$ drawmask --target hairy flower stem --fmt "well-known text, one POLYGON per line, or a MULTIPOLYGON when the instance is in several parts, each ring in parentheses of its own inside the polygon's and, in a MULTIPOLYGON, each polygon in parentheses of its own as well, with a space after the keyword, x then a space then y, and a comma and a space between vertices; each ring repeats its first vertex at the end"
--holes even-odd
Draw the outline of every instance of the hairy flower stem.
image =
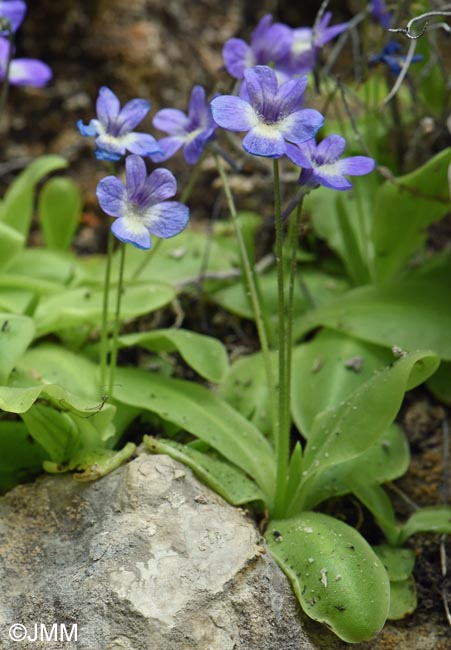
POLYGON ((280 179, 278 158, 273 161, 274 171, 274 189, 275 223, 276 238, 275 249, 277 268, 278 298, 278 383, 276 392, 278 403, 278 424, 275 435, 276 463, 276 488, 274 510, 273 517, 283 516, 285 504, 289 457, 289 396, 287 389, 287 319, 285 295, 283 241, 283 223, 281 210, 280 179))
POLYGON ((6 63, 5 73, 0 92, 0 116, 2 115, 6 104, 8 94, 9 86, 9 75, 11 63, 13 55, 14 43, 14 33, 12 30, 10 22, 6 21, 7 25, 5 26, 1 25, 2 29, 6 32, 9 45, 8 57, 6 63))
POLYGON ((295 214, 289 222, 289 228, 288 233, 290 257, 288 298, 286 310, 286 332, 285 349, 286 373, 285 412, 287 419, 287 439, 289 435, 291 388, 292 360, 293 340, 294 301, 294 293, 296 278, 297 263, 298 237, 303 201, 303 196, 297 206, 295 214))
POLYGON ((101 333, 100 344, 100 384, 101 392, 104 393, 106 389, 107 361, 108 353, 108 309, 111 275, 111 265, 114 243, 114 236, 110 228, 108 234, 107 253, 105 270, 104 291, 103 295, 101 333))
POLYGON ((116 300, 115 316, 113 334, 111 355, 110 360, 109 376, 108 395, 111 400, 113 393, 114 377, 117 363, 118 345, 118 339, 120 327, 120 313, 123 290, 124 269, 125 263, 126 244, 122 243, 120 249, 120 261, 116 300))
POLYGON ((273 434, 275 437, 278 428, 277 405, 274 377, 266 329, 258 292, 251 266, 247 253, 239 221, 237 215, 235 204, 221 158, 215 154, 215 159, 217 167, 222 183, 227 203, 234 227, 239 249, 243 271, 253 310, 262 353, 266 377, 270 399, 271 417, 273 434))

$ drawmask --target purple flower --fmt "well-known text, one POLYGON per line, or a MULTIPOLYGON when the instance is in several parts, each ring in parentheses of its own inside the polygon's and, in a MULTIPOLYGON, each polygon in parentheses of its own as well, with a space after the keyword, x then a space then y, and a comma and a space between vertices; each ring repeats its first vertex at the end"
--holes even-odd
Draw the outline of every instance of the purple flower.
POLYGON ((385 5, 384 0, 370 0, 370 11, 373 18, 379 22, 384 29, 388 29, 391 23, 392 13, 388 11, 385 5))
POLYGON ((148 156, 159 151, 159 147, 154 137, 148 134, 132 131, 141 122, 150 110, 150 103, 143 99, 134 99, 126 103, 122 109, 118 98, 109 88, 101 86, 96 104, 97 119, 92 119, 87 126, 80 120, 76 123, 81 135, 91 137, 96 136, 96 158, 113 161, 117 161, 128 151, 132 153, 148 156))
POLYGON ((240 132, 248 131, 243 141, 243 148, 250 154, 272 158, 281 158, 286 152, 287 142, 300 143, 313 137, 324 122, 324 118, 318 111, 311 109, 300 109, 307 82, 307 77, 291 80, 284 83, 279 87, 276 75, 273 69, 266 66, 257 66, 245 72, 247 98, 226 95, 215 98, 211 104, 213 116, 218 125, 228 130, 240 132))
POLYGON ((117 238, 126 243, 130 243, 141 249, 148 249, 152 246, 150 234, 163 238, 170 238, 180 233, 186 227, 189 217, 189 208, 180 202, 166 200, 176 195, 177 187, 176 180, 171 172, 166 169, 156 169, 148 177, 144 159, 137 155, 131 155, 126 158, 126 184, 114 176, 109 176, 101 180, 97 187, 97 195, 101 208, 109 215, 115 218, 112 227, 112 231, 117 238))
MULTIPOLYGON (((46 64, 39 60, 24 58, 12 58, 9 70, 9 83, 13 85, 24 86, 42 87, 46 85, 52 77, 52 71, 46 64)), ((0 36, 0 83, 5 77, 10 47, 9 41, 0 36)))
POLYGON ((159 162, 167 160, 183 146, 184 158, 188 164, 195 164, 199 159, 206 145, 213 137, 216 126, 211 113, 211 107, 207 105, 205 91, 202 86, 197 85, 192 89, 188 115, 178 109, 165 109, 158 111, 153 119, 154 127, 167 133, 168 137, 163 138, 158 142, 161 152, 150 155, 153 162, 159 162))
POLYGON ((304 74, 313 70, 316 64, 318 53, 321 48, 331 40, 344 31, 345 31, 349 23, 341 23, 328 27, 332 16, 332 12, 326 12, 319 22, 316 29, 308 28, 298 28, 292 30, 292 43, 290 48, 285 55, 276 64, 276 70, 281 72, 288 77, 298 74, 304 74))
MULTIPOLYGON (((401 48, 401 45, 395 41, 389 41, 385 46, 381 54, 374 56, 369 59, 369 64, 373 65, 380 62, 385 64, 394 75, 399 75, 406 59, 406 56, 397 54, 401 48)), ((424 57, 421 55, 415 55, 410 59, 410 64, 422 61, 424 57)))
POLYGON ((260 65, 265 65, 272 62, 276 62, 287 53, 291 45, 292 36, 290 28, 283 24, 279 23, 272 24, 272 16, 268 14, 261 19, 251 35, 251 42, 249 46, 243 39, 235 38, 229 39, 225 44, 223 50, 223 56, 226 69, 234 78, 243 79, 245 69, 260 65))
POLYGON ((343 191, 351 188, 352 184, 344 175, 358 176, 370 173, 375 168, 375 162, 372 158, 364 156, 356 156, 340 159, 346 145, 345 139, 338 135, 329 135, 317 145, 313 139, 296 146, 287 145, 287 155, 295 164, 303 168, 298 181, 302 188, 308 191, 321 185, 331 189, 343 191))
POLYGON ((5 19, 10 22, 11 31, 16 32, 23 21, 27 8, 25 3, 21 0, 0 0, 0 19, 5 19))

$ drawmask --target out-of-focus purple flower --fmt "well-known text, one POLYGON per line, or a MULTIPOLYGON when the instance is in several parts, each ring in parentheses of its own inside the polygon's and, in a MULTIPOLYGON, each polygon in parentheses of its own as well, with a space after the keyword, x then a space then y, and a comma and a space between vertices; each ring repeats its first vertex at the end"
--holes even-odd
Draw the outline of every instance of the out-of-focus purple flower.
POLYGON ((148 177, 144 159, 137 155, 131 155, 126 158, 126 184, 114 176, 109 176, 101 180, 97 187, 97 196, 101 207, 105 213, 115 218, 112 227, 113 234, 120 240, 141 249, 151 249, 151 233, 161 238, 170 238, 180 233, 187 225, 189 218, 189 208, 180 202, 166 200, 176 195, 177 187, 176 180, 171 172, 166 169, 156 169, 148 177))
POLYGON ((313 70, 316 64, 319 50, 331 40, 344 31, 345 31, 349 23, 347 22, 329 26, 332 16, 332 12, 326 12, 319 22, 316 29, 310 28, 302 28, 292 29, 292 34, 291 45, 285 56, 280 59, 276 64, 276 70, 289 77, 299 74, 305 74, 313 70))
MULTIPOLYGON (((27 8, 25 3, 21 0, 0 0, 0 19, 5 19, 10 22, 11 31, 16 32, 23 21, 27 8)), ((0 33, 5 34, 6 30, 0 33)))
POLYGON ((272 16, 268 14, 261 19, 251 35, 251 42, 249 46, 243 39, 237 38, 228 39, 223 48, 223 56, 226 69, 235 78, 242 79, 247 68, 251 68, 257 65, 264 65, 276 62, 284 56, 290 48, 292 39, 292 30, 287 26, 281 23, 272 23, 272 16))
MULTIPOLYGON (((42 87, 46 85, 52 77, 52 71, 44 62, 35 59, 21 58, 12 58, 9 70, 9 83, 13 85, 23 86, 42 87)), ((10 47, 10 42, 6 39, 0 36, 0 83, 5 77, 10 47)))
POLYGON ((206 102, 206 95, 203 86, 195 85, 191 94, 188 115, 178 109, 163 109, 157 112, 153 120, 154 127, 167 133, 169 136, 157 141, 161 151, 150 156, 153 162, 159 162, 167 160, 183 146, 184 158, 188 164, 195 164, 199 159, 207 143, 213 138, 216 125, 213 119, 210 106, 206 102))
MULTIPOLYGON (((401 71, 407 56, 397 54, 401 48, 401 45, 395 41, 389 41, 385 46, 381 54, 374 56, 369 59, 369 64, 373 65, 380 62, 385 64, 393 74, 398 75, 401 71)), ((424 57, 421 55, 415 55, 410 60, 410 64, 422 61, 424 57)))
POLYGON ((372 158, 364 156, 356 156, 345 158, 340 158, 346 146, 346 142, 344 138, 338 135, 329 135, 317 145, 313 139, 297 145, 287 145, 287 155, 294 163, 302 168, 298 183, 306 192, 321 185, 333 189, 342 191, 352 188, 352 183, 345 176, 358 176, 370 173, 375 168, 375 162, 372 158))
POLYGON ((313 137, 324 122, 324 117, 315 109, 301 109, 304 92, 307 84, 307 77, 286 81, 279 87, 276 75, 273 69, 267 66, 257 66, 244 72, 247 98, 225 95, 215 98, 211 104, 213 116, 218 125, 228 130, 240 132, 248 131, 243 141, 243 147, 249 154, 272 158, 279 158, 286 154, 287 142, 300 143, 313 137))
POLYGON ((107 87, 101 87, 96 104, 97 119, 91 119, 88 125, 84 125, 81 119, 76 124, 82 136, 96 137, 96 149, 95 154, 97 159, 117 161, 128 151, 132 153, 147 156, 160 151, 159 145, 154 137, 147 133, 134 132, 134 128, 141 122, 150 110, 150 103, 143 99, 134 99, 126 103, 121 110, 119 98, 107 87))
POLYGON ((379 22, 384 29, 388 29, 390 25, 392 16, 392 12, 388 11, 385 5, 384 0, 370 0, 370 12, 373 18, 379 22))

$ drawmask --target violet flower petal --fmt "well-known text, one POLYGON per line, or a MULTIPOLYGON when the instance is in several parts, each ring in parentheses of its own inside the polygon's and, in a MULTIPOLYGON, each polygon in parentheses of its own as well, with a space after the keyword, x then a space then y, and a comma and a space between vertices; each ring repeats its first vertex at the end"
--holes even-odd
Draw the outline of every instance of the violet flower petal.
POLYGON ((327 167, 333 167, 333 165, 326 165, 314 170, 313 171, 312 179, 316 180, 321 185, 328 188, 340 191, 344 191, 349 189, 352 187, 352 183, 338 172, 335 173, 327 167))
POLYGON ((276 75, 273 69, 267 66, 258 66, 244 71, 244 74, 248 93, 253 107, 257 114, 264 114, 268 96, 272 98, 276 95, 278 88, 278 84, 276 75))
POLYGON ((126 149, 133 154, 137 154, 143 156, 149 156, 159 152, 160 148, 158 143, 154 137, 149 134, 137 132, 133 132, 121 137, 126 149))
POLYGON ((192 90, 190 100, 188 113, 188 117, 191 122, 200 124, 201 119, 204 115, 206 111, 206 96, 205 89, 199 85, 195 85, 192 90))
POLYGON ((323 139, 316 147, 316 155, 319 160, 327 161, 329 162, 336 161, 344 152, 346 145, 346 140, 341 136, 336 134, 332 134, 323 139))
POLYGON ((294 145, 290 143, 286 143, 286 154, 291 161, 296 165, 303 168, 310 168, 314 165, 310 151, 310 149, 308 145, 309 141, 307 141, 299 145, 294 145))
POLYGON ((299 110, 302 104, 305 91, 307 84, 307 77, 304 76, 300 78, 287 81, 280 86, 275 96, 275 103, 279 106, 278 110, 280 115, 288 115, 297 110, 299 110))
POLYGON ((336 162, 337 169, 341 174, 345 174, 357 176, 365 175, 373 171, 376 165, 375 161, 371 158, 366 156, 351 156, 353 157, 344 158, 336 162))
POLYGON ((98 98, 96 102, 96 110, 98 118, 107 130, 114 124, 120 110, 120 103, 118 97, 107 87, 104 86, 100 88, 98 98))
POLYGON ((211 131, 205 131, 200 133, 194 138, 187 142, 184 148, 183 154, 185 159, 188 164, 192 165, 197 163, 201 156, 206 144, 211 138, 211 131))
POLYGON ((126 180, 127 194, 130 200, 134 200, 136 195, 140 194, 141 191, 146 182, 147 176, 147 169, 144 160, 138 155, 130 155, 125 159, 126 173, 126 180))
POLYGON ((12 85, 24 86, 28 86, 40 88, 46 85, 51 79, 53 75, 52 71, 49 66, 40 60, 24 58, 20 58, 11 60, 9 72, 9 80, 12 85))
POLYGON ((216 97, 210 104, 214 120, 221 127, 236 132, 247 131, 256 126, 259 122, 256 112, 249 103, 239 97, 228 95, 216 97))
POLYGON ((271 158, 280 158, 286 153, 286 147, 284 139, 281 133, 276 127, 268 125, 260 124, 250 130, 243 140, 242 144, 245 151, 253 155, 271 158))
POLYGON ((186 136, 181 135, 179 136, 169 136, 165 138, 160 139, 158 143, 160 151, 150 155, 152 162, 162 162, 167 160, 173 156, 183 145, 186 139, 186 136))
MULTIPOLYGON (((9 20, 12 32, 16 32, 23 21, 27 10, 26 3, 21 0, 0 0, 0 17, 9 20)), ((0 33, 6 34, 6 31, 0 33)))
POLYGON ((127 102, 120 111, 117 118, 116 125, 118 129, 118 136, 126 134, 132 131, 146 116, 150 109, 150 102, 143 99, 134 99, 127 102))
POLYGON ((251 48, 243 39, 235 38, 230 38, 225 44, 222 51, 225 66, 230 75, 238 79, 242 79, 246 68, 250 67, 256 63, 254 55, 251 48))
POLYGON ((282 120, 276 125, 285 139, 295 144, 299 144, 313 138, 317 132, 324 124, 324 116, 315 109, 303 109, 293 113, 282 120))
POLYGON ((166 201, 154 205, 146 211, 144 218, 144 223, 151 233, 161 238, 170 238, 178 234, 183 231, 187 224, 189 219, 189 208, 180 202, 172 201, 166 201))
POLYGON ((81 135, 91 137, 99 135, 99 122, 95 119, 91 119, 89 123, 86 125, 80 120, 77 121, 77 126, 81 135))
POLYGON ((116 176, 108 176, 100 181, 97 187, 96 194, 100 205, 103 211, 110 216, 115 217, 119 217, 121 214, 123 206, 123 201, 126 191, 123 183, 116 176))
POLYGON ((185 113, 177 109, 166 108, 168 109, 163 109, 157 112, 154 117, 152 122, 154 127, 170 135, 176 135, 182 133, 186 133, 186 131, 189 126, 189 120, 185 113))
POLYGON ((125 243, 129 243, 134 245, 140 249, 147 249, 151 248, 151 239, 150 234, 143 221, 132 217, 128 218, 119 218, 114 221, 111 227, 113 234, 120 240, 125 243))
POLYGON ((177 191, 177 184, 174 175, 167 169, 160 168, 153 171, 148 178, 146 182, 146 186, 150 196, 151 196, 151 202, 148 202, 146 207, 149 207, 173 197, 177 191))

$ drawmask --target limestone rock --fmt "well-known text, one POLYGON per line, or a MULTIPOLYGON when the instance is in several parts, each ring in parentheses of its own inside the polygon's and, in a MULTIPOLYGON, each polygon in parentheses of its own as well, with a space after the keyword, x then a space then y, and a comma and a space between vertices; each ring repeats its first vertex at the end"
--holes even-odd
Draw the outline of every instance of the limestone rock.
MULTIPOLYGON (((78 626, 78 641, 60 644, 80 650, 312 650, 317 647, 302 628, 297 605, 287 581, 266 551, 255 527, 243 511, 231 507, 197 481, 189 470, 166 456, 142 456, 96 483, 81 485, 68 476, 42 478, 32 485, 18 486, 0 501, 0 571, 3 595, 0 610, 1 648, 17 647, 17 643, 5 641, 9 625, 20 622, 33 632, 34 623, 44 623, 49 630, 53 623, 78 626)), ((38 640, 30 648, 49 648, 49 642, 38 640)))

